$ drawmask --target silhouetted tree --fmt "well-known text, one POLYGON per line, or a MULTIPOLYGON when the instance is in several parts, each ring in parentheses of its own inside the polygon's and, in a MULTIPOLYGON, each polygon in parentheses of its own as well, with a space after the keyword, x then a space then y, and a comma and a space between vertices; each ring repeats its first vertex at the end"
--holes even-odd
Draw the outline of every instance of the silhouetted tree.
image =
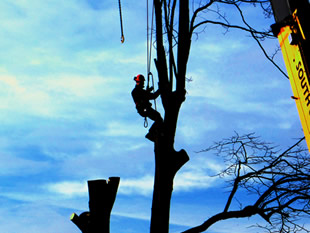
POLYGON ((212 225, 219 221, 228 219, 249 217, 258 215, 267 222, 266 226, 259 226, 270 232, 280 232, 284 233, 295 232, 310 232, 304 225, 310 216, 310 160, 308 151, 298 145, 305 139, 301 139, 295 144, 283 152, 279 152, 277 148, 269 144, 262 141, 253 134, 249 134, 241 136, 237 134, 234 136, 216 143, 212 146, 202 151, 207 152, 214 151, 216 155, 220 156, 226 166, 217 176, 228 180, 231 191, 224 206, 223 211, 214 215, 198 226, 183 232, 190 233, 194 233, 206 231, 212 225), (242 198, 238 198, 239 194, 244 194, 246 193, 248 197, 246 202, 252 201, 252 204, 246 206, 242 198), (238 210, 231 207, 234 199, 240 207, 238 210))
MULTIPOLYGON (((155 18, 156 47, 157 55, 155 62, 157 70, 162 103, 164 111, 163 123, 158 131, 154 141, 155 165, 154 185, 150 233, 169 233, 169 225, 170 205, 174 178, 179 169, 189 160, 188 154, 183 149, 177 152, 174 148, 175 137, 180 109, 186 98, 186 83, 187 65, 193 36, 198 37, 202 32, 207 33, 206 25, 220 25, 227 31, 231 28, 245 31, 256 40, 261 49, 264 49, 259 41, 273 36, 270 30, 257 30, 247 22, 242 10, 243 5, 260 6, 267 17, 272 14, 269 0, 154 0, 155 18), (221 9, 227 10, 231 15, 233 11, 240 17, 239 24, 233 24, 221 9)), ((286 154, 290 154, 290 150, 279 157, 279 162, 269 150, 265 151, 269 157, 265 162, 263 156, 260 162, 255 163, 255 155, 239 159, 232 157, 233 164, 221 174, 234 174, 236 177, 231 194, 223 212, 209 219, 201 225, 186 232, 200 232, 206 230, 211 225, 219 220, 236 216, 243 217, 259 214, 268 222, 274 221, 276 215, 281 216, 283 229, 288 226, 290 216, 286 215, 287 210, 293 208, 291 202, 297 204, 301 202, 306 202, 306 191, 287 185, 295 181, 292 175, 297 171, 302 172, 299 178, 306 174, 304 169, 297 170, 292 168, 287 170, 291 175, 281 177, 284 173, 275 169, 285 167, 282 159, 286 154), (240 210, 230 211, 230 204, 232 199, 240 187, 261 194, 255 203, 240 210), (252 173, 245 173, 244 168, 255 169, 259 165, 266 164, 271 163, 260 170, 252 170, 252 173), (288 199, 289 194, 294 191, 296 195, 294 199, 288 199), (264 184, 267 180, 271 185, 265 187, 264 184), (250 187, 251 182, 258 185, 250 187), (258 183, 264 178, 265 182, 258 183)), ((304 177, 295 184, 301 183, 306 184, 308 178, 304 177)), ((244 143, 240 148, 241 154, 247 152, 244 143)), ((298 205, 290 212, 294 214, 302 205, 298 205)), ((223 151, 225 144, 221 143, 216 147, 223 151)), ((259 148, 260 144, 256 142, 249 136, 253 144, 259 148)), ((275 64, 270 56, 263 50, 266 57, 275 64)), ((308 211, 308 205, 304 205, 304 214, 308 211)), ((305 157, 298 157, 298 161, 305 157)), ((306 159, 300 164, 306 163, 306 159)), ((303 226, 294 225, 300 228, 303 226)), ((270 24, 265 26, 269 28, 270 24)))
POLYGON ((161 131, 158 135, 154 143, 155 151, 155 174, 150 233, 169 233, 169 221, 170 203, 173 187, 173 179, 177 172, 189 159, 187 153, 183 150, 176 152, 174 148, 174 142, 179 112, 182 105, 185 100, 186 92, 186 81, 187 65, 190 53, 191 44, 193 35, 197 35, 201 32, 206 30, 205 26, 211 24, 223 26, 227 30, 230 28, 236 28, 247 32, 261 45, 259 41, 264 38, 272 36, 269 30, 265 31, 261 31, 256 30, 247 23, 242 11, 241 7, 246 4, 255 6, 258 5, 262 7, 267 16, 271 11, 269 1, 265 0, 215 0, 197 1, 193 0, 190 5, 190 0, 154 0, 156 31, 156 44, 157 56, 155 63, 158 73, 159 85, 164 112, 164 122, 161 131), (242 25, 232 25, 220 10, 224 5, 230 12, 234 10, 240 17, 242 25))

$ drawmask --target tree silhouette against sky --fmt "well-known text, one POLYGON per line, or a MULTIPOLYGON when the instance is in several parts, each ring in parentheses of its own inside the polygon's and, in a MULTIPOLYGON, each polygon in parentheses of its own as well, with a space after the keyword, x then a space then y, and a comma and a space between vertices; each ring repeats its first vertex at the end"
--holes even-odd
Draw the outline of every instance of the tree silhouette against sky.
MULTIPOLYGON (((183 149, 176 151, 174 147, 179 113, 182 105, 186 99, 187 66, 189 59, 192 40, 208 33, 207 25, 217 25, 223 27, 226 33, 231 29, 243 30, 256 40, 263 53, 281 72, 285 74, 273 61, 264 50, 260 41, 269 38, 274 38, 269 28, 270 25, 266 25, 267 30, 261 29, 255 29, 247 21, 243 9, 247 7, 256 7, 257 11, 262 10, 266 17, 272 17, 270 2, 266 0, 214 0, 200 1, 154 0, 155 24, 155 40, 156 56, 155 63, 158 75, 162 106, 164 111, 163 122, 159 128, 154 141, 155 167, 154 185, 150 229, 150 233, 169 233, 169 225, 170 206, 173 188, 173 181, 176 174, 189 159, 187 152, 183 149), (236 18, 235 22, 231 22, 225 11, 236 18)), ((284 152, 280 153, 273 147, 266 143, 262 142, 252 134, 241 136, 237 135, 217 143, 204 151, 216 150, 218 155, 222 156, 227 167, 217 176, 230 178, 231 190, 223 211, 212 216, 199 226, 190 229, 184 232, 191 233, 202 232, 218 221, 233 218, 249 217, 255 215, 259 215, 268 223, 266 229, 272 232, 289 232, 301 230, 308 232, 303 225, 296 221, 301 215, 309 215, 309 160, 304 151, 298 147, 301 140, 284 152), (240 190, 245 190, 254 196, 252 203, 245 206, 240 203, 240 208, 233 211, 231 205, 240 190)), ((207 118, 205 124, 209 124, 207 118)))
POLYGON ((190 53, 192 37, 202 32, 207 33, 206 25, 211 24, 221 25, 227 29, 234 28, 249 32, 250 36, 260 39, 272 36, 269 32, 261 31, 257 31, 247 24, 241 9, 241 4, 261 5, 265 12, 270 13, 270 8, 269 1, 233 1, 229 0, 217 1, 212 0, 208 1, 194 1, 184 0, 180 1, 174 0, 154 0, 156 32, 156 46, 157 56, 155 63, 157 69, 162 103, 164 111, 163 136, 158 137, 154 144, 155 156, 155 174, 151 221, 151 233, 159 232, 164 233, 169 231, 169 219, 170 203, 173 187, 173 180, 177 172, 189 159, 187 153, 183 150, 176 152, 174 148, 174 143, 177 126, 179 111, 186 98, 187 65, 190 53), (220 9, 224 6, 231 10, 235 10, 240 16, 243 25, 232 25, 220 9), (209 19, 208 15, 214 16, 209 19))

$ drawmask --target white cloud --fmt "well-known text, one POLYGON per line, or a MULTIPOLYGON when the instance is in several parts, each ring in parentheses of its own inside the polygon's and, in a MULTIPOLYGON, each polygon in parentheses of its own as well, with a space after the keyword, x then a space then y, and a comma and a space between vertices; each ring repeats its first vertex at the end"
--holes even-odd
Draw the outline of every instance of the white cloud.
POLYGON ((188 115, 183 118, 181 118, 178 128, 177 132, 177 136, 181 136, 183 140, 187 142, 188 144, 192 144, 196 143, 198 139, 202 138, 205 133, 212 131, 217 129, 219 125, 217 121, 209 118, 207 114, 203 115, 204 114, 198 115, 200 113, 196 113, 198 114, 192 115, 193 114, 188 115))
POLYGON ((128 122, 110 121, 108 122, 107 122, 105 126, 107 128, 101 133, 105 136, 110 136, 115 137, 119 136, 130 137, 141 137, 145 134, 146 134, 145 130, 141 125, 133 124, 128 124, 128 122))
POLYGON ((117 86, 118 82, 117 80, 109 77, 89 76, 62 75, 54 78, 48 77, 45 84, 50 92, 55 92, 67 96, 71 96, 74 98, 85 98, 98 97, 102 98, 107 97, 117 91, 112 87, 117 86))
MULTIPOLYGON (((120 180, 120 184, 118 192, 119 194, 130 195, 136 194, 143 195, 148 195, 152 193, 153 187, 153 180, 152 176, 145 176, 140 178, 134 179, 130 179, 126 178, 120 180)), ((50 192, 69 197, 76 196, 87 195, 88 190, 86 185, 85 182, 71 181, 63 181, 65 182, 53 183, 45 185, 44 185, 50 192)))
POLYGON ((240 52, 247 49, 249 46, 245 44, 242 40, 238 40, 236 39, 232 40, 228 39, 231 37, 227 36, 229 37, 224 37, 208 40, 203 40, 195 42, 195 45, 193 50, 191 51, 200 59, 202 59, 209 62, 211 61, 213 62, 217 62, 221 64, 223 64, 223 58, 224 58, 229 54, 240 52))
POLYGON ((147 175, 146 176, 135 179, 133 178, 127 179, 129 178, 121 179, 120 183, 119 192, 120 194, 129 195, 138 194, 148 196, 152 194, 153 188, 153 176, 147 175))
MULTIPOLYGON (((218 173, 222 168, 217 162, 211 159, 198 158, 191 161, 189 165, 181 169, 176 176, 174 182, 174 192, 192 192, 196 190, 202 190, 219 185, 222 182, 219 182, 218 178, 211 176, 218 173)), ((123 178, 121 176, 120 183, 118 193, 124 195, 135 195, 150 196, 153 191, 153 185, 154 179, 152 175, 147 174, 142 176, 134 178, 127 177, 123 178)), ((51 183, 45 185, 50 192, 55 193, 66 196, 77 196, 86 195, 87 191, 87 187, 84 182, 76 181, 61 181, 63 182, 51 183)))
POLYGON ((14 2, 14 3, 1 2, 1 9, 6 13, 5 17, 0 17, 0 41, 3 46, 3 58, 0 63, 12 73, 16 73, 29 74, 35 76, 41 73, 47 74, 50 73, 54 74, 66 71, 74 72, 81 71, 89 73, 98 73, 99 67, 119 64, 120 60, 126 60, 126 56, 133 58, 132 62, 137 62, 134 57, 125 55, 128 51, 116 52, 121 48, 111 49, 118 43, 118 32, 115 27, 119 28, 118 15, 117 8, 109 4, 99 11, 95 11, 90 8, 82 1, 65 1, 60 4, 53 1, 38 1, 34 0, 31 5, 23 1, 14 2))
POLYGON ((175 178, 174 187, 174 191, 189 191, 202 190, 219 185, 222 183, 220 179, 214 176, 220 172, 223 168, 223 165, 218 163, 219 162, 209 157, 202 157, 202 155, 198 156, 198 158, 196 154, 196 156, 191 158, 191 159, 177 174, 175 178))
POLYGON ((271 116, 279 118, 284 118, 288 119, 290 114, 286 114, 288 107, 294 107, 289 97, 290 93, 288 82, 286 88, 288 92, 286 96, 282 93, 278 97, 275 93, 280 93, 281 89, 283 92, 283 80, 276 80, 267 83, 254 81, 252 82, 247 82, 245 87, 245 85, 239 81, 246 77, 240 76, 238 82, 231 82, 233 80, 217 79, 206 73, 201 70, 188 75, 194 77, 194 81, 189 83, 187 88, 190 96, 205 99, 206 104, 210 105, 211 104, 221 109, 232 112, 241 113, 250 113, 261 114, 267 116, 271 116), (270 99, 266 100, 266 96, 270 93, 273 93, 274 99, 270 99))
POLYGON ((50 192, 55 193, 66 196, 79 196, 87 194, 88 191, 86 182, 81 182, 73 181, 75 182, 69 181, 66 181, 58 183, 45 185, 50 192))
POLYGON ((217 179, 218 178, 212 177, 211 177, 203 172, 179 172, 181 173, 176 176, 174 183, 174 189, 176 192, 181 191, 190 191, 206 189, 214 186, 217 179))
MULTIPOLYGON (((67 117, 74 118, 86 113, 85 110, 88 109, 95 113, 101 111, 96 104, 105 100, 117 101, 121 90, 118 86, 119 80, 114 78, 93 76, 88 77, 78 76, 62 75, 54 77, 30 78, 25 77, 21 78, 15 76, 5 75, 0 75, 0 110, 16 112, 45 117, 67 117), (72 114, 72 111, 79 111, 80 115, 72 114)), ((105 105, 110 103, 107 101, 105 105)))
POLYGON ((49 95, 41 89, 39 85, 32 83, 26 83, 17 79, 16 77, 4 75, 0 75, 0 82, 1 86, 0 88, 1 92, 0 97, 0 110, 8 110, 29 113, 33 113, 45 116, 52 114, 54 106, 51 104, 51 100, 49 95))

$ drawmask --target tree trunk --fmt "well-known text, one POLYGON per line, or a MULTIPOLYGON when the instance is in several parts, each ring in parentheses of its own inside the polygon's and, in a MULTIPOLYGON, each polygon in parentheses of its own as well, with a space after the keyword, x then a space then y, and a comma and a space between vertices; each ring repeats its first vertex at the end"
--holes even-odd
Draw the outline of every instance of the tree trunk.
POLYGON ((89 212, 84 212, 78 216, 74 212, 71 217, 71 221, 84 233, 110 233, 110 217, 113 205, 114 205, 120 179, 119 177, 110 177, 108 181, 104 180, 92 180, 88 181, 89 197, 89 212))
POLYGON ((155 143, 155 171, 154 186, 152 207, 151 226, 150 233, 169 233, 170 205, 173 188, 173 180, 177 172, 189 159, 188 154, 183 150, 177 152, 172 148, 171 142, 167 141, 165 136, 159 136, 155 143))
MULTIPOLYGON (((161 91, 161 96, 162 102, 165 112, 164 121, 155 140, 154 146, 155 156, 155 171, 153 197, 150 233, 169 233, 170 204, 173 188, 173 181, 177 172, 189 159, 187 153, 183 150, 176 152, 174 148, 174 141, 177 124, 178 116, 181 105, 185 99, 185 80, 186 66, 188 55, 184 56, 179 56, 178 66, 183 66, 181 73, 182 77, 178 76, 177 90, 172 93, 171 85, 173 77, 172 76, 169 84, 168 69, 165 49, 163 42, 162 1, 158 0, 154 0, 156 27, 156 41, 157 59, 155 63, 158 72, 159 82, 159 87, 161 91)), ((179 52, 189 52, 188 39, 186 36, 187 29, 181 35, 186 38, 184 49, 180 49, 179 52)), ((184 12, 189 8, 182 6, 183 16, 188 17, 188 13, 184 12)), ((182 23, 188 24, 188 19, 184 19, 182 23)), ((188 0, 184 2, 180 1, 180 3, 188 5, 188 0)))

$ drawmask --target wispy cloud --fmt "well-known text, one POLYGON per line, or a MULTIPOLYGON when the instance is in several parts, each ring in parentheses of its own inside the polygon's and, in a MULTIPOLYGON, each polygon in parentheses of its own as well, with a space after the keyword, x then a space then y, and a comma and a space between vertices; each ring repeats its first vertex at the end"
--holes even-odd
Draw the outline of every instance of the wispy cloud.
MULTIPOLYGON (((218 173, 222 168, 217 162, 209 159, 200 158, 196 159, 178 173, 175 179, 174 184, 174 192, 192 192, 196 190, 203 190, 219 185, 220 183, 217 177, 211 176, 218 173)), ((148 174, 142 176, 133 178, 127 177, 123 178, 121 177, 119 189, 118 193, 121 195, 135 195, 150 196, 153 191, 153 184, 154 180, 153 175, 148 174)), ((76 196, 85 195, 87 192, 87 187, 85 182, 77 181, 62 181, 60 182, 45 184, 45 186, 50 192, 55 193, 59 195, 70 196, 76 196)))
POLYGON ((61 117, 74 118, 92 112, 100 112, 99 108, 95 107, 100 103, 104 107, 109 102, 102 103, 102 99, 111 99, 111 104, 116 100, 121 90, 118 88, 119 80, 115 78, 93 76, 89 77, 64 75, 54 77, 30 78, 23 77, 22 79, 15 76, 0 74, 1 92, 0 99, 1 97, 0 109, 10 111, 45 117, 61 117), (79 111, 79 114, 73 114, 73 111, 79 111))
POLYGON ((53 193, 57 193, 66 196, 76 196, 85 195, 87 192, 87 183, 85 182, 71 182, 66 181, 58 183, 47 185, 47 190, 53 193))
POLYGON ((211 62, 215 62, 219 64, 218 66, 220 66, 220 64, 223 64, 225 60, 222 60, 229 54, 231 57, 231 54, 239 54, 243 51, 247 50, 249 47, 248 45, 244 44, 243 40, 245 40, 243 38, 239 40, 220 39, 217 37, 214 37, 210 38, 204 39, 194 42, 195 47, 194 48, 195 55, 196 53, 198 58, 207 63, 211 62))
POLYGON ((194 77, 194 81, 188 84, 188 91, 190 96, 197 97, 205 101, 206 108, 211 105, 229 112, 242 113, 254 113, 260 115, 272 117, 280 119, 289 119, 292 112, 294 112, 295 107, 294 104, 289 97, 291 91, 288 83, 283 87, 283 80, 275 80, 272 82, 259 82, 255 81, 247 83, 245 87, 239 82, 234 82, 230 80, 212 78, 208 74, 199 71, 190 75, 194 77), (276 95, 275 90, 280 88, 287 90, 288 94, 286 95, 276 95), (266 99, 266 95, 270 96, 269 93, 273 95, 274 99, 266 99), (289 107, 292 111, 286 111, 289 107), (288 112, 290 114, 284 114, 288 112))
POLYGON ((120 122, 114 121, 112 120, 106 124, 106 128, 103 132, 103 135, 108 136, 116 137, 116 136, 136 137, 140 137, 144 135, 145 134, 145 130, 140 126, 142 125, 129 125, 128 122, 120 122))

